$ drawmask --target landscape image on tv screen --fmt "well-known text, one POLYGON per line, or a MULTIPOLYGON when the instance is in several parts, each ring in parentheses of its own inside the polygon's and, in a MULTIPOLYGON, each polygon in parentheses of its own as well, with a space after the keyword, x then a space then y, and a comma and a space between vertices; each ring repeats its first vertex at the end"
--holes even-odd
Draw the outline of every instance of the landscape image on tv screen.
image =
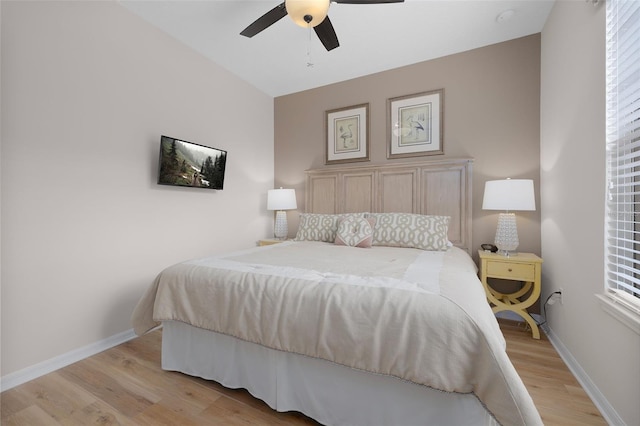
POLYGON ((225 151, 166 136, 161 136, 158 184, 182 186, 222 190, 224 182, 227 151, 225 151))

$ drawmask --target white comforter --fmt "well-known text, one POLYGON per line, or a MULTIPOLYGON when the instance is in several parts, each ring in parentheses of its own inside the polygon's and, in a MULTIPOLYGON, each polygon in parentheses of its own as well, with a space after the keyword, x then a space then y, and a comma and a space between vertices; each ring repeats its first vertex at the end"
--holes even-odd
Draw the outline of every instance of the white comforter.
POLYGON ((473 262, 465 252, 454 247, 445 252, 435 252, 385 247, 362 249, 323 243, 296 243, 290 242, 175 265, 162 272, 141 299, 133 314, 133 324, 137 334, 143 334, 165 320, 175 320, 263 345, 270 348, 320 358, 353 368, 393 376, 444 391, 475 394, 500 423, 507 425, 543 424, 530 397, 505 352, 505 342, 487 302, 473 262))

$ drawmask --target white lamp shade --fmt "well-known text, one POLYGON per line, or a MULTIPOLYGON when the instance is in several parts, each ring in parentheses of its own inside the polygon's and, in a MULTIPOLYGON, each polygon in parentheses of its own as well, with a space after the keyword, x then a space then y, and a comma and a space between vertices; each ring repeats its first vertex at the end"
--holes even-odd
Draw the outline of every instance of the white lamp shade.
POLYGON ((285 6, 288 16, 298 25, 302 27, 314 27, 318 25, 326 18, 330 4, 330 0, 285 0, 285 6), (305 21, 305 16, 309 16, 311 19, 309 22, 305 21))
POLYGON ((522 211, 536 211, 533 179, 507 179, 501 180, 486 181, 482 209, 487 210, 522 211))
POLYGON ((267 210, 291 210, 297 208, 296 198, 294 189, 285 189, 281 188, 277 189, 268 190, 267 205, 267 210))

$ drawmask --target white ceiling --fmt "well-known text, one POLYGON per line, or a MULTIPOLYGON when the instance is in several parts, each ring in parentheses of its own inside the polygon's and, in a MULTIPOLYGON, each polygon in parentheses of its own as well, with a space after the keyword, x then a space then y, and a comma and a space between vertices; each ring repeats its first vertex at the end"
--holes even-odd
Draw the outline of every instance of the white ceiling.
POLYGON ((130 10, 271 96, 276 97, 468 50, 540 32, 553 5, 554 0, 407 0, 403 3, 369 5, 331 4, 329 15, 341 46, 327 53, 313 31, 297 26, 287 16, 251 39, 238 35, 245 27, 283 0, 172 0, 168 1, 120 0, 121 4, 130 10), (516 12, 511 19, 499 23, 498 14, 508 10, 516 12), (308 52, 313 66, 307 66, 308 52))

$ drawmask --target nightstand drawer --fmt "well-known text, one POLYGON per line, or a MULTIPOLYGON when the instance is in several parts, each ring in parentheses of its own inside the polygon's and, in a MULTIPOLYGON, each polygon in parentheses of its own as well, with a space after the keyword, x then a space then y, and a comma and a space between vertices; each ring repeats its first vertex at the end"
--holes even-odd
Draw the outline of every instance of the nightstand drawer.
POLYGON ((531 282, 535 280, 535 265, 533 264, 516 263, 512 262, 489 261, 487 264, 487 275, 491 277, 509 279, 514 280, 527 281, 531 282))

